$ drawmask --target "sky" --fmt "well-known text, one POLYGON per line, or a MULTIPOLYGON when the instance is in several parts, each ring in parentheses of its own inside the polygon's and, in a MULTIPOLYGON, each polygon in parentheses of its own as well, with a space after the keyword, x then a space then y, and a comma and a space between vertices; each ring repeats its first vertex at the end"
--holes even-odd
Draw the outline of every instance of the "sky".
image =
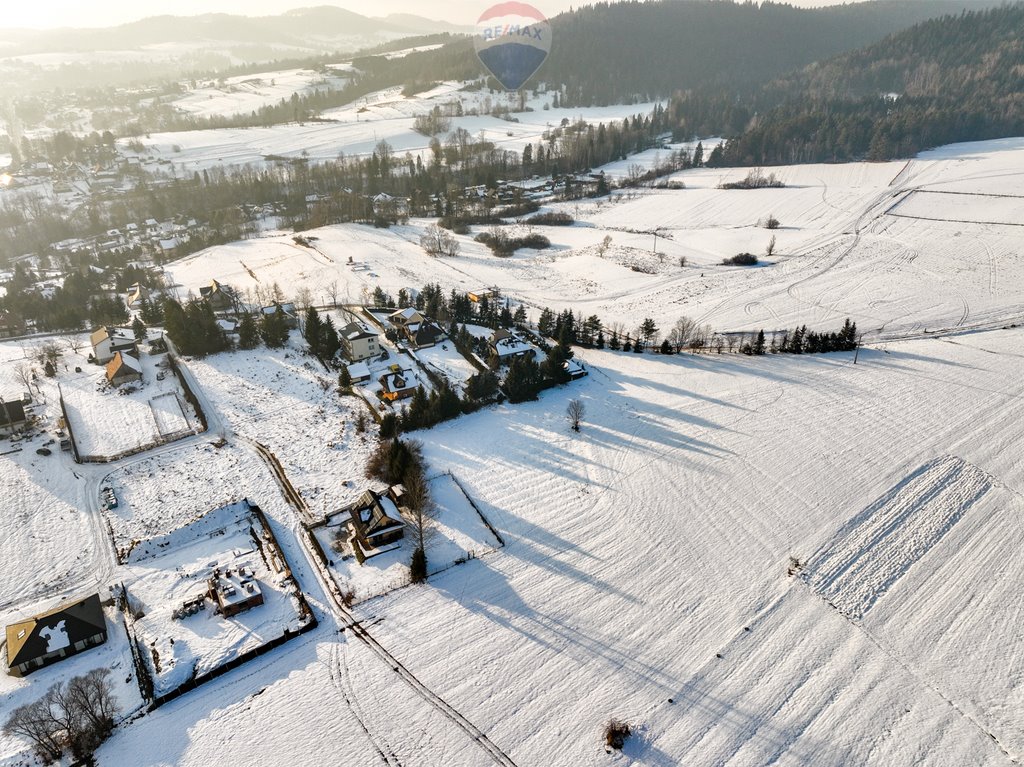
MULTIPOLYGON (((462 25, 472 25, 483 10, 494 4, 498 0, 371 0, 224 0, 30 0, 0 0, 0 28, 105 27, 163 14, 184 15, 218 12, 252 16, 273 15, 298 7, 334 5, 368 16, 379 17, 394 13, 412 13, 429 18, 443 20, 462 25)), ((571 0, 535 0, 531 4, 548 16, 585 4, 571 0)), ((833 0, 791 0, 793 5, 816 6, 830 4, 833 0)))

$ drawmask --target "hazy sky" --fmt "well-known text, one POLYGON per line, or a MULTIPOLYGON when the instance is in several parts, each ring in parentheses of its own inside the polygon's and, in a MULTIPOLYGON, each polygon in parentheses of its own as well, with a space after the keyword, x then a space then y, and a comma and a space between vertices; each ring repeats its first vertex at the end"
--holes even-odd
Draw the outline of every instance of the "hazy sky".
MULTIPOLYGON (((385 16, 391 13, 414 13, 418 15, 471 26, 483 10, 498 0, 285 0, 0 0, 0 28, 22 27, 41 28, 68 26, 109 26, 161 14, 190 15, 212 12, 221 12, 252 16, 276 14, 293 8, 321 5, 335 5, 369 16, 385 16)), ((587 5, 569 0, 535 0, 532 4, 544 13, 550 16, 574 6, 587 5)), ((837 0, 791 0, 793 5, 810 6, 826 5, 837 0)))

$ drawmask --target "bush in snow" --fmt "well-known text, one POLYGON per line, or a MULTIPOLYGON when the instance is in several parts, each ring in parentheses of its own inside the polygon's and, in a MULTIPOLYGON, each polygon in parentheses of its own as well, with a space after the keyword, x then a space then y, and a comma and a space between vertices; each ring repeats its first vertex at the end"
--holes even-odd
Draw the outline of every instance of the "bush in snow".
POLYGON ((604 730, 604 739, 606 748, 620 750, 624 747, 625 741, 631 733, 630 727, 627 723, 617 719, 613 718, 606 723, 604 730))

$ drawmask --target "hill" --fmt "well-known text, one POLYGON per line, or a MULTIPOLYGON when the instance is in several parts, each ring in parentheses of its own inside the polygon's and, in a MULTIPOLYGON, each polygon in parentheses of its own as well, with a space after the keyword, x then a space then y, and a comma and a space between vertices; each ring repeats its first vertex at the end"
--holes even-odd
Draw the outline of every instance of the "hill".
POLYGON ((1024 132, 1024 108, 1019 91, 1024 41, 1024 3, 986 10, 967 12, 927 21, 874 44, 798 70, 751 92, 715 93, 706 87, 701 93, 681 95, 672 105, 682 133, 699 132, 724 133, 734 136, 715 160, 724 164, 773 164, 794 162, 841 161, 861 157, 876 160, 910 156, 923 149, 947 143, 1014 136, 1024 132), (739 99, 748 106, 738 111, 733 104, 739 99))

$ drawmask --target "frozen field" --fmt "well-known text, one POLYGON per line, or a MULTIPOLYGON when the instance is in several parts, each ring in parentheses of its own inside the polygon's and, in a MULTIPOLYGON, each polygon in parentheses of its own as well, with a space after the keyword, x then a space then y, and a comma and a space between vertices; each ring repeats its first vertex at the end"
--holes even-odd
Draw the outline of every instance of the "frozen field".
MULTIPOLYGON (((628 763, 648 765, 1002 764, 1024 755, 1018 614, 1014 590, 1024 570, 1020 463, 1013 448, 1024 436, 1020 392, 1022 330, 889 343, 887 351, 863 350, 855 367, 849 354, 802 358, 672 357, 586 351, 591 376, 530 405, 495 407, 429 432, 426 455, 432 466, 455 471, 507 542, 503 550, 367 604, 363 618, 386 647, 521 765, 602 764, 601 725, 611 715, 628 719, 637 733, 627 746, 628 763), (871 607, 851 621, 809 586, 819 562, 855 563, 834 568, 837 599, 873 592, 871 607), (563 410, 573 396, 588 407, 581 434, 569 432, 563 410), (856 571, 866 550, 875 549, 882 571, 856 571), (805 575, 788 576, 791 556, 805 563, 805 575)), ((425 706, 359 643, 342 634, 342 645, 312 639, 252 673, 156 714, 118 734, 99 756, 112 762, 158 743, 149 763, 201 764, 229 737, 240 756, 273 765, 317 759, 329 742, 335 759, 359 762, 383 742, 402 764, 489 764, 463 732, 439 725, 423 736, 425 706), (357 714, 324 722, 320 712, 329 701, 357 714), (296 726, 319 734, 293 744, 296 726)))
POLYGON ((1003 178, 1012 194, 1024 169, 1024 141, 1003 141, 961 145, 904 163, 793 166, 771 169, 786 185, 785 189, 721 190, 718 185, 743 178, 747 169, 696 169, 678 174, 688 188, 681 190, 650 190, 607 200, 560 204, 579 220, 575 227, 542 227, 553 247, 543 251, 520 250, 514 258, 497 258, 470 237, 461 237, 462 252, 458 258, 432 259, 417 245, 426 219, 384 231, 353 224, 317 230, 317 252, 295 246, 286 235, 213 248, 172 264, 168 269, 184 288, 194 290, 214 277, 242 288, 256 287, 248 266, 264 284, 276 281, 287 291, 304 284, 317 296, 327 296, 336 281, 340 298, 354 303, 378 284, 394 296, 400 288, 439 282, 445 290, 495 285, 514 300, 528 304, 535 320, 539 307, 570 308, 632 330, 647 316, 666 331, 683 315, 721 330, 781 330, 804 324, 811 328, 836 328, 849 316, 870 341, 918 335, 938 330, 1000 327, 1024 318, 1018 298, 1024 274, 1019 226, 963 222, 959 201, 980 199, 947 191, 994 191, 1003 178), (721 259, 746 251, 762 255, 771 237, 777 240, 775 254, 758 268, 722 266, 721 259), (918 198, 931 198, 930 221, 891 214, 918 198), (756 225, 771 213, 782 223, 774 232, 756 225), (345 265, 349 255, 370 268, 356 272, 345 265), (599 246, 607 236, 612 242, 603 255, 599 246))
MULTIPOLYGON (((324 515, 353 500, 362 492, 361 483, 366 460, 375 445, 369 433, 359 434, 356 429, 356 418, 360 412, 372 423, 365 405, 355 397, 340 397, 337 393, 337 374, 328 371, 313 357, 307 356, 295 348, 272 350, 262 347, 256 351, 221 354, 188 363, 206 394, 237 435, 267 446, 281 462, 290 480, 316 515, 324 515)), ((296 346, 303 342, 296 331, 293 336, 296 346)))

